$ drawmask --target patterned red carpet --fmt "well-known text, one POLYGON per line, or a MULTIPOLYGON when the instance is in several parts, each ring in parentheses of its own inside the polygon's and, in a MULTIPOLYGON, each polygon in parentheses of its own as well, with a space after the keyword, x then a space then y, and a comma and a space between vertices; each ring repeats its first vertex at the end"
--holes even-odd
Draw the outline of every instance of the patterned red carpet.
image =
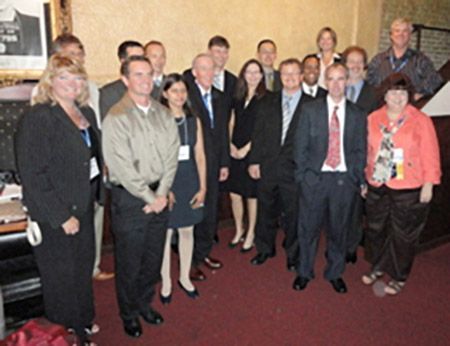
MULTIPOLYGON (((144 333, 139 339, 132 339, 124 334, 118 312, 115 295, 114 281, 95 282, 97 319, 102 331, 92 339, 102 346, 119 345, 326 345, 450 345, 450 243, 418 256, 409 281, 398 297, 378 297, 372 288, 364 286, 360 280, 360 275, 369 269, 368 265, 363 259, 360 249, 358 264, 348 266, 344 278, 350 291, 344 295, 335 294, 330 284, 321 277, 325 263, 323 254, 324 242, 320 247, 316 265, 316 277, 303 292, 294 291, 291 287, 296 274, 287 271, 285 255, 279 245, 277 256, 258 268, 248 263, 255 251, 242 255, 237 248, 232 250, 226 246, 233 234, 233 230, 222 230, 220 234, 221 243, 213 249, 213 256, 224 261, 224 267, 216 272, 205 270, 207 281, 196 284, 200 294, 199 300, 191 300, 176 285, 177 265, 173 266, 173 296, 171 305, 162 306, 157 295, 152 306, 166 318, 162 326, 154 327, 143 323, 144 333)), ((113 270, 113 258, 110 254, 103 257, 103 268, 113 270)))

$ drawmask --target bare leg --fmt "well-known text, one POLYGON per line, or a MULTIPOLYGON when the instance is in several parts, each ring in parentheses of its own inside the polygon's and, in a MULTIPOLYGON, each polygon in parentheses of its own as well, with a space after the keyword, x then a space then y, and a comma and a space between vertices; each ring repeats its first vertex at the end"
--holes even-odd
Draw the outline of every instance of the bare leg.
POLYGON ((179 238, 179 249, 180 271, 180 281, 183 286, 189 291, 193 291, 195 288, 190 279, 189 275, 191 267, 194 243, 193 226, 178 228, 179 238))
POLYGON ((172 290, 172 286, 170 274, 171 250, 171 240, 173 232, 173 229, 168 229, 166 239, 163 258, 161 269, 162 284, 161 287, 161 294, 165 297, 169 296, 172 290))
POLYGON ((255 235, 255 229, 257 214, 257 199, 255 198, 249 198, 247 199, 248 221, 248 230, 246 236, 246 238, 243 245, 243 249, 247 249, 254 245, 253 244, 255 235))
POLYGON ((230 193, 231 204, 233 216, 235 224, 236 233, 231 242, 233 244, 237 244, 240 240, 244 233, 243 226, 243 217, 244 211, 243 200, 242 196, 239 195, 234 193, 230 193))

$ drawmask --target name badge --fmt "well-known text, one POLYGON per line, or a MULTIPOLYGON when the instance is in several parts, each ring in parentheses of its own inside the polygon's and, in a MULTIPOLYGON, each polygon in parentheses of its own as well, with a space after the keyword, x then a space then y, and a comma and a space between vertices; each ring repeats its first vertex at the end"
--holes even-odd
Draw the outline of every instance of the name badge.
POLYGON ((393 151, 393 162, 395 165, 395 179, 399 180, 403 180, 404 178, 404 152, 403 148, 394 148, 393 151))
POLYGON ((190 154, 189 145, 181 145, 179 149, 179 152, 178 161, 185 161, 190 159, 190 154))
POLYGON ((100 171, 98 166, 97 161, 94 156, 90 160, 90 180, 94 179, 96 177, 100 174, 100 171))

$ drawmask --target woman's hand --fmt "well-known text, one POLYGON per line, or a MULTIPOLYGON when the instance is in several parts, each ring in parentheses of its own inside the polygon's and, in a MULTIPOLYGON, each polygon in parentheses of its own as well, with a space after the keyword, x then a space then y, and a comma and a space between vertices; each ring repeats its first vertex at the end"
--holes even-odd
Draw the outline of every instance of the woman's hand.
POLYGON ((239 156, 239 151, 234 144, 230 143, 230 156, 235 159, 240 159, 239 156))
POLYGON ((420 193, 420 202, 423 203, 428 203, 431 201, 433 194, 433 184, 428 182, 422 186, 420 193))
POLYGON ((74 235, 79 232, 79 230, 80 224, 78 219, 73 216, 71 216, 67 221, 62 224, 62 227, 66 235, 74 235))
POLYGON ((204 190, 200 189, 193 197, 191 200, 191 205, 192 209, 197 209, 204 206, 204 202, 206 193, 206 190, 204 190))
POLYGON ((172 211, 173 207, 176 202, 175 194, 171 191, 169 191, 168 198, 168 207, 170 211, 172 211))

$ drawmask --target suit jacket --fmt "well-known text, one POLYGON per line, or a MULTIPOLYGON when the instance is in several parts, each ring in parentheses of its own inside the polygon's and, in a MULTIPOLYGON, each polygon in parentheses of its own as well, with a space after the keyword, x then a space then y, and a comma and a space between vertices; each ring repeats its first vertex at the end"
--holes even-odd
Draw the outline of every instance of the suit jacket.
MULTIPOLYGON (((91 151, 84 142, 79 130, 73 123, 59 105, 37 104, 21 119, 15 139, 16 160, 23 187, 24 202, 32 219, 41 222, 49 223, 52 228, 58 228, 72 216, 80 217, 88 210, 92 201, 91 196, 92 188, 90 180, 90 167, 91 151)), ((95 135, 90 137, 94 147, 98 147, 100 158, 98 165, 101 170, 103 163, 101 157, 101 141, 93 110, 89 107, 81 108, 82 113, 90 123, 95 135)), ((101 179, 96 179, 97 183, 101 184, 101 179)))
POLYGON ((212 101, 214 116, 214 128, 211 128, 211 123, 208 111, 204 104, 201 92, 195 82, 189 83, 189 102, 193 111, 199 118, 201 122, 203 132, 205 153, 207 161, 208 175, 220 167, 228 167, 230 163, 228 139, 228 123, 229 115, 226 106, 226 100, 224 94, 212 86, 212 101))
POLYGON ((120 101, 126 92, 127 88, 121 79, 120 79, 105 85, 100 89, 100 100, 99 98, 101 120, 103 120, 113 105, 120 101))
POLYGON ((277 92, 282 90, 282 85, 281 81, 280 72, 278 70, 274 70, 274 79, 273 88, 273 92, 277 92))
MULTIPOLYGON (((296 132, 294 148, 294 155, 296 166, 296 182, 305 183, 312 185, 319 182, 319 176, 328 151, 329 128, 327 98, 321 98, 305 104, 302 108, 299 125, 296 132)), ((366 161, 367 121, 366 116, 356 105, 349 101, 346 102, 344 135, 343 138, 344 152, 348 175, 352 182, 358 186, 364 183, 364 169, 366 161)))
POLYGON ((358 106, 363 110, 366 115, 368 115, 378 108, 378 101, 377 97, 376 90, 373 86, 369 85, 365 80, 357 100, 355 103, 358 106))
POLYGON ((261 173, 262 177, 273 176, 278 172, 283 171, 293 176, 294 172, 293 150, 293 146, 296 128, 300 118, 301 110, 304 104, 305 104, 315 99, 303 92, 295 110, 283 145, 281 144, 283 111, 282 110, 282 91, 275 93, 267 94, 262 100, 256 116, 255 127, 252 136, 252 148, 249 155, 249 164, 260 164, 261 173))

